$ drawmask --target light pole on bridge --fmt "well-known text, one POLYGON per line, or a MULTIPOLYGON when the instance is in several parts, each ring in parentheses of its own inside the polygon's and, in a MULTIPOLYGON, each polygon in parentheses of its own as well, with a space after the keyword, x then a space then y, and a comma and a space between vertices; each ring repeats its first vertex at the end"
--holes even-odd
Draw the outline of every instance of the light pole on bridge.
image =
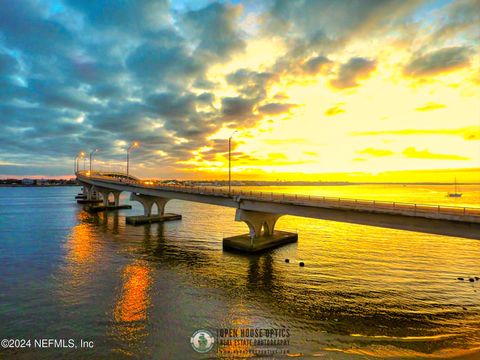
POLYGON ((131 150, 131 149, 139 147, 139 143, 136 141, 134 141, 129 147, 127 150, 127 169, 126 174, 127 172, 127 178, 129 174, 129 154, 131 150))
POLYGON ((228 154, 229 172, 228 189, 228 193, 230 196, 231 190, 231 142, 233 137, 236 132, 238 132, 236 129, 231 135, 228 140, 228 150, 229 156, 228 154))
POLYGON ((98 151, 98 149, 95 149, 91 151, 89 157, 90 161, 89 168, 89 172, 91 175, 92 171, 92 165, 93 157, 94 153, 98 151))
POLYGON ((79 169, 79 163, 80 159, 85 159, 85 154, 82 150, 81 153, 80 151, 76 157, 75 155, 73 170, 74 171, 77 173, 79 169))
POLYGON ((81 158, 85 159, 85 153, 82 151, 76 156, 75 161, 75 169, 77 173, 79 170, 79 162, 81 158))

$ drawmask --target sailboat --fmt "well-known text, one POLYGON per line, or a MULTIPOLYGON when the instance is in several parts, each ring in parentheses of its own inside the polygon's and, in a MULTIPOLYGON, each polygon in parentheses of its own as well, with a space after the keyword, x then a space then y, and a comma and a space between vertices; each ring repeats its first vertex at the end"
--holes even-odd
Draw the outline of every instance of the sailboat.
POLYGON ((455 176, 455 189, 454 193, 448 193, 447 197, 456 197, 454 198, 461 197, 462 195, 462 193, 458 193, 457 190, 457 181, 455 176))

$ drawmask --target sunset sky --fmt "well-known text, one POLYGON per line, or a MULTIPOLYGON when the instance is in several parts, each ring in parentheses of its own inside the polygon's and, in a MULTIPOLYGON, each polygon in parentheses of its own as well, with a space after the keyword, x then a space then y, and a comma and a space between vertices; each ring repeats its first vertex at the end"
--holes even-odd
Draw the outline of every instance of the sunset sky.
POLYGON ((132 172, 140 177, 222 179, 227 175, 227 142, 234 129, 232 160, 235 179, 268 179, 425 181, 480 180, 480 0, 439 1, 385 0, 329 1, 325 0, 216 2, 206 1, 150 1, 6 0, 0 8, 0 176, 65 176, 73 173, 73 159, 78 152, 97 148, 95 169, 124 169, 126 149, 134 140, 142 144, 131 152, 132 172))

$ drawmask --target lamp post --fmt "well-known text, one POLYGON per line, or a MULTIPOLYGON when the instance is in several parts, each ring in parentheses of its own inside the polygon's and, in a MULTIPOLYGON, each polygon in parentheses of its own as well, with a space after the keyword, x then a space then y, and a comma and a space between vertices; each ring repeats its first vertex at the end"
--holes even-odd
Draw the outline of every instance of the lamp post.
POLYGON ((231 190, 231 141, 233 137, 233 136, 237 131, 236 129, 231 135, 228 140, 228 148, 229 156, 228 154, 229 172, 228 189, 228 193, 230 196, 231 190))
POLYGON ((129 174, 129 154, 131 150, 131 149, 139 147, 139 143, 136 141, 134 141, 129 147, 127 150, 127 169, 126 174, 127 172, 127 178, 129 174))
POLYGON ((79 170, 79 163, 80 159, 82 159, 83 158, 85 162, 85 153, 83 151, 79 153, 76 158, 76 172, 80 171, 79 170))
POLYGON ((94 153, 98 151, 98 149, 95 149, 90 152, 89 160, 90 158, 89 171, 91 175, 92 172, 92 165, 93 157, 94 153))
POLYGON ((85 156, 85 154, 82 150, 74 159, 74 171, 75 173, 79 171, 79 160, 85 156))

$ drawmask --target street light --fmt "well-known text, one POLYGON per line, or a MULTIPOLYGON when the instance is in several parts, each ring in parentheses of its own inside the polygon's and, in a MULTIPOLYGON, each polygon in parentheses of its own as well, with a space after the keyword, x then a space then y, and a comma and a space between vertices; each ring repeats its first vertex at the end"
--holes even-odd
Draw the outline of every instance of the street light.
POLYGON ((85 154, 82 150, 77 157, 76 165, 76 169, 77 173, 79 170, 79 163, 80 159, 82 159, 83 158, 85 162, 85 154))
POLYGON ((79 153, 75 158, 74 164, 75 163, 74 167, 74 171, 77 172, 79 171, 79 160, 82 158, 84 158, 85 154, 83 151, 79 153))
POLYGON ((230 196, 231 190, 231 141, 235 133, 239 131, 235 130, 231 135, 228 140, 228 149, 229 153, 228 157, 229 169, 229 174, 228 189, 228 193, 230 196))
POLYGON ((89 171, 91 175, 92 171, 92 162, 94 153, 98 151, 98 149, 95 149, 91 151, 90 154, 89 159, 90 157, 90 162, 89 167, 90 167, 89 171))
POLYGON ((139 147, 139 143, 136 141, 134 141, 127 150, 127 169, 126 174, 127 172, 127 178, 129 174, 129 154, 131 150, 131 149, 139 147))

